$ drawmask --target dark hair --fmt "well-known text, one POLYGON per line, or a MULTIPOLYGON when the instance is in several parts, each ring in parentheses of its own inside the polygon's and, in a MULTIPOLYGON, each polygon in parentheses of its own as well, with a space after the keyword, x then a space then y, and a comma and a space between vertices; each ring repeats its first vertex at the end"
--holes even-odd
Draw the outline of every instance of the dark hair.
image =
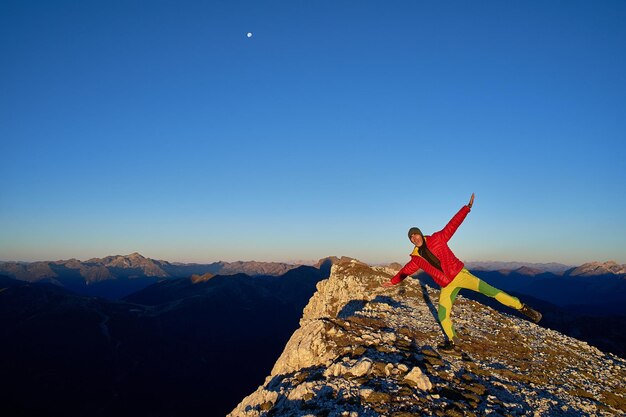
POLYGON ((411 227, 408 232, 408 238, 410 239, 412 235, 417 234, 421 235, 423 238, 423 235, 420 229, 416 227, 411 227))

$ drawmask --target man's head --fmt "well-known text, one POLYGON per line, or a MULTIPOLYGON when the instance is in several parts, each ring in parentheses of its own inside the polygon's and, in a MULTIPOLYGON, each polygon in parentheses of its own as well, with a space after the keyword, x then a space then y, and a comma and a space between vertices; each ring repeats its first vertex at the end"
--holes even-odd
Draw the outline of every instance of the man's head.
POLYGON ((424 241, 424 238, 422 233, 420 229, 416 227, 411 227, 408 232, 408 236, 411 242, 417 247, 421 247, 424 241))

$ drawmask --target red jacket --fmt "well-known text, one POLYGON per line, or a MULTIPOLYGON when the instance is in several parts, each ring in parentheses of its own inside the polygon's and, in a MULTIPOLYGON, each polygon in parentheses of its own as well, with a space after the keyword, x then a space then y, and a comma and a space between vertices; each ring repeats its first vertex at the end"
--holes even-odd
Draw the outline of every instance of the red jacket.
POLYGON ((396 285, 408 276, 412 275, 421 269, 427 273, 442 287, 447 286, 465 266, 453 253, 449 248, 447 243, 470 211, 469 206, 463 206, 441 231, 432 234, 432 236, 424 236, 429 250, 440 260, 440 264, 443 272, 434 267, 426 260, 418 255, 417 246, 411 255, 411 260, 392 278, 391 283, 396 285))

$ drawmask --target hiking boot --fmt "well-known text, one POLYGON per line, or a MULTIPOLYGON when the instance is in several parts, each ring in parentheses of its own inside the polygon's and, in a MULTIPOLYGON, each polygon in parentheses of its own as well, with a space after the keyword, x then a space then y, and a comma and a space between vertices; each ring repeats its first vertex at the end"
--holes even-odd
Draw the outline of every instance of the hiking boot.
POLYGON ((540 321, 542 317, 541 313, 535 310, 524 304, 523 304, 521 309, 519 311, 526 316, 532 321, 536 323, 540 321))
POLYGON ((460 351, 453 341, 449 340, 443 343, 442 343, 437 346, 437 350, 441 353, 448 354, 460 355, 461 353, 460 351))

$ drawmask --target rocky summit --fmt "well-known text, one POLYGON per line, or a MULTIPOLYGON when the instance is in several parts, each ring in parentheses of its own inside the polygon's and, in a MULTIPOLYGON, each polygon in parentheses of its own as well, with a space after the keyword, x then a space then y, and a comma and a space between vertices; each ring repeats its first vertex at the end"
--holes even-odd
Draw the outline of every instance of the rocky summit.
POLYGON ((292 336, 264 384, 246 398, 231 412, 230 416, 426 416, 612 416, 626 414, 626 361, 614 355, 604 353, 585 343, 527 321, 512 314, 503 314, 461 296, 456 301, 452 315, 460 340, 463 356, 452 356, 438 353, 436 347, 444 338, 436 316, 438 289, 428 287, 417 279, 407 279, 400 285, 390 288, 381 287, 381 283, 390 279, 398 271, 393 267, 370 267, 352 259, 333 265, 330 277, 317 283, 317 290, 305 308, 299 327, 292 336))

